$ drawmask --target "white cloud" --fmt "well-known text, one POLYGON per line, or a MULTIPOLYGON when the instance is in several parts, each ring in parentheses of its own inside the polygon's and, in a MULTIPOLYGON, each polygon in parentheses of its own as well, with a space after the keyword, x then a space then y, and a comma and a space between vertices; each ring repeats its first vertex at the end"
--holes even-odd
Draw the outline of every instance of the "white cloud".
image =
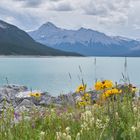
POLYGON ((58 2, 51 2, 49 6, 50 6, 49 10, 60 11, 70 11, 74 10, 74 8, 71 3, 69 3, 65 1, 59 1, 61 2, 56 1, 58 2))
POLYGON ((139 28, 140 22, 138 18, 138 14, 140 11, 140 0, 0 0, 0 17, 1 19, 19 26, 20 27, 26 30, 29 30, 34 29, 41 25, 44 22, 51 21, 55 23, 57 25, 62 27, 71 28, 78 28, 82 26, 95 29, 96 30, 104 31, 108 33, 113 32, 111 33, 122 34, 128 36, 137 36, 139 35, 137 31, 135 31, 139 28))
POLYGON ((33 7, 39 6, 43 1, 44 3, 44 0, 43 0, 12 0, 16 2, 20 2, 24 5, 22 6, 33 7))

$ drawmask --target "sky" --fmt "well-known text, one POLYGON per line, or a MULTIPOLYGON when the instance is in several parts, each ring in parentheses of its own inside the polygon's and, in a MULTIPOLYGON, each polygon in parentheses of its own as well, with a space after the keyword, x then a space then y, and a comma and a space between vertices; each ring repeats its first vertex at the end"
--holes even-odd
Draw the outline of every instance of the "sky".
POLYGON ((31 31, 36 29, 43 24, 47 22, 52 22, 57 26, 62 28, 71 29, 79 29, 80 27, 91 28, 91 29, 106 33, 106 34, 111 35, 122 36, 136 39, 140 39, 140 0, 0 0, 0 19, 15 25, 22 29, 26 31, 31 31))

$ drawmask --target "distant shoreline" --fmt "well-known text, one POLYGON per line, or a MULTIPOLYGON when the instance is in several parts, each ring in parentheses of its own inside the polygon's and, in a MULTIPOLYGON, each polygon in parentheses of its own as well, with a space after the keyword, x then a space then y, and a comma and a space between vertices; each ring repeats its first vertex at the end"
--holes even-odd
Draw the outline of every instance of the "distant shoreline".
POLYGON ((89 57, 87 58, 92 57, 92 58, 95 57, 93 58, 104 57, 110 57, 108 58, 112 57, 111 58, 117 57, 122 58, 128 57, 126 58, 140 58, 139 56, 50 56, 36 55, 0 55, 0 58, 82 58, 89 57))
POLYGON ((60 57, 79 57, 77 58, 82 57, 86 57, 84 56, 48 56, 34 55, 0 55, 0 58, 47 58, 60 57))

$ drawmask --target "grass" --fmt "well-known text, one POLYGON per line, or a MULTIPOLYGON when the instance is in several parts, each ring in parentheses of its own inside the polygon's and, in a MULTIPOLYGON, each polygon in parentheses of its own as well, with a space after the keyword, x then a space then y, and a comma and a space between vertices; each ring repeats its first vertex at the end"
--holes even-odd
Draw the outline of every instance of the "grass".
MULTIPOLYGON (((33 108, 29 111, 20 112, 16 112, 12 107, 12 106, 6 110, 3 110, 0 116, 0 140, 140 140, 140 102, 139 98, 134 96, 134 91, 132 94, 132 84, 131 86, 127 86, 123 89, 121 95, 119 89, 117 94, 110 93, 107 98, 103 99, 98 99, 95 104, 85 104, 81 106, 76 107, 64 105, 61 107, 54 107, 53 105, 49 107, 43 107, 33 108)), ((95 87, 99 90, 103 87, 107 86, 111 86, 112 89, 115 89, 109 81, 98 82, 95 87)), ((87 97, 83 98, 84 102, 91 97, 85 93, 82 95, 87 97)), ((85 91, 85 86, 81 86, 77 89, 85 91)), ((107 95, 103 89, 100 95, 107 95)))

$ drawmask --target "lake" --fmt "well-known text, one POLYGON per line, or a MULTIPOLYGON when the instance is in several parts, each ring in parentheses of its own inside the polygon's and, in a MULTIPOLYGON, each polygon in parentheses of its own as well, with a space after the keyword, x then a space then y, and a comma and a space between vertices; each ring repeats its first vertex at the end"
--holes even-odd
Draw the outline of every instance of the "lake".
MULTIPOLYGON (((61 93, 67 93, 75 90, 78 85, 81 84, 81 79, 83 78, 85 83, 87 83, 88 87, 88 89, 93 87, 96 78, 100 80, 105 79, 110 79, 114 81, 121 82, 122 82, 122 73, 124 73, 124 66, 125 58, 119 57, 96 57, 96 64, 95 62, 95 58, 93 57, 43 57, 35 58, 31 57, 27 58, 23 57, 0 57, 0 85, 3 85, 7 83, 6 76, 8 80, 9 85, 10 84, 26 85, 29 89, 35 89, 40 90, 47 91, 53 95, 55 96, 61 93)), ((135 84, 136 86, 140 86, 140 58, 127 58, 127 72, 129 76, 131 82, 135 84)))

